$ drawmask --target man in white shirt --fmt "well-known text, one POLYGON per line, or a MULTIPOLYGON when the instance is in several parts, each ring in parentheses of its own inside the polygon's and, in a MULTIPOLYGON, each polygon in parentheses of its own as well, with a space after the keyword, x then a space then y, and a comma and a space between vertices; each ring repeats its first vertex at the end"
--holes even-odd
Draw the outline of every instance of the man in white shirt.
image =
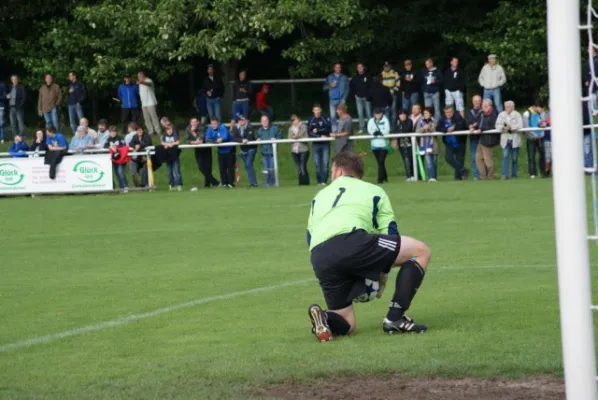
POLYGON ((157 102, 155 94, 155 90, 153 81, 145 75, 145 72, 141 71, 137 73, 137 84, 139 88, 139 95, 141 102, 144 120, 147 130, 150 135, 157 134, 161 132, 159 119, 156 110, 157 102))

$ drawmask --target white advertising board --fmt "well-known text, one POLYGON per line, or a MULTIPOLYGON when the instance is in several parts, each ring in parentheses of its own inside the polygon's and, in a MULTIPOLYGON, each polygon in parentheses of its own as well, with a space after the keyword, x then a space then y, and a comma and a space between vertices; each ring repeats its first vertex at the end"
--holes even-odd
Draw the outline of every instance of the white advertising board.
POLYGON ((49 166, 44 164, 44 157, 24 158, 0 158, 0 195, 48 193, 62 193, 97 192, 113 190, 112 163, 109 155, 79 155, 65 156, 57 168, 56 178, 52 180, 49 176, 49 166))

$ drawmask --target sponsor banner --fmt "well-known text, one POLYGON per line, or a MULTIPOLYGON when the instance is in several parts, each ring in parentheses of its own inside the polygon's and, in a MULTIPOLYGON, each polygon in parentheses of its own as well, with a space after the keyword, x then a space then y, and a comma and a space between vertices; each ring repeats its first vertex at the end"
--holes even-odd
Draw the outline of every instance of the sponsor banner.
POLYGON ((44 157, 20 158, 0 158, 0 195, 17 194, 56 193, 68 193, 87 192, 108 191, 113 189, 112 168, 110 157, 105 155, 81 155, 65 156, 57 168, 56 178, 53 180, 49 178, 49 166, 44 164, 44 157))

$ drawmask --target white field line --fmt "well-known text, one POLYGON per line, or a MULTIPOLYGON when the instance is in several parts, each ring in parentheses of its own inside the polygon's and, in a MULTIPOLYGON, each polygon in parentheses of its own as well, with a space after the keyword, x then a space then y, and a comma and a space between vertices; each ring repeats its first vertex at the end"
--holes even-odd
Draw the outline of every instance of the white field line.
MULTIPOLYGON (((191 301, 160 308, 146 313, 134 314, 122 317, 116 319, 48 335, 37 337, 3 345, 0 345, 0 352, 5 352, 33 346, 87 333, 101 331, 110 328, 126 325, 136 321, 147 319, 183 309, 197 306, 222 300, 226 300, 241 296, 255 294, 303 284, 311 282, 315 283, 315 278, 310 278, 273 285, 202 298, 191 301)), ((477 266, 465 267, 467 266, 447 266, 431 267, 431 271, 470 270, 520 268, 530 269, 531 268, 557 268, 553 265, 547 264, 539 264, 537 265, 499 265, 477 266)))

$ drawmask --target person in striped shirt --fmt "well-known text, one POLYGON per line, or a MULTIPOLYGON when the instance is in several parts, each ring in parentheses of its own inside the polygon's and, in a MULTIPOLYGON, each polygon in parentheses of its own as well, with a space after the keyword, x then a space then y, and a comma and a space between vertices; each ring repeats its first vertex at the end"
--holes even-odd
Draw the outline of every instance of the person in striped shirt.
POLYGON ((384 86, 388 88, 392 96, 393 100, 391 108, 389 113, 387 116, 391 124, 391 130, 395 128, 397 118, 398 95, 400 87, 400 78, 399 74, 392 69, 392 65, 388 62, 385 62, 382 73, 382 82, 384 86))

